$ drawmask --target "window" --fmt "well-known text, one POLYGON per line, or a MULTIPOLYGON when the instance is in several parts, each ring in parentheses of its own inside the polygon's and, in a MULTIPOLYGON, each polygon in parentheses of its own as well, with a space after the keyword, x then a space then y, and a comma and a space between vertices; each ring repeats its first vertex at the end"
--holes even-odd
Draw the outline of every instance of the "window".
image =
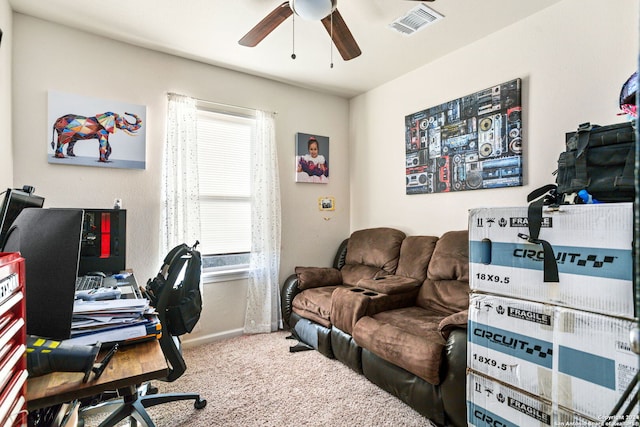
POLYGON ((197 137, 198 145, 199 195, 202 239, 200 249, 203 256, 203 267, 210 271, 246 266, 249 262, 249 253, 251 249, 251 212, 250 149, 255 133, 255 118, 211 111, 198 106, 198 115, 197 137))

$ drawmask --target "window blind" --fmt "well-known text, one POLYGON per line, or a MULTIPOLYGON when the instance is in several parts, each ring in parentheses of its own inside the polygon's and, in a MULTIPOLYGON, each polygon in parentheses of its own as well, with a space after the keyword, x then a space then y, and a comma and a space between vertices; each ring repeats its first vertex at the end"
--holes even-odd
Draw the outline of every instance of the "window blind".
POLYGON ((255 119, 199 109, 198 114, 197 139, 198 143, 199 190, 201 215, 201 252, 206 255, 213 255, 248 252, 251 248, 251 194, 250 151, 255 132, 255 119))

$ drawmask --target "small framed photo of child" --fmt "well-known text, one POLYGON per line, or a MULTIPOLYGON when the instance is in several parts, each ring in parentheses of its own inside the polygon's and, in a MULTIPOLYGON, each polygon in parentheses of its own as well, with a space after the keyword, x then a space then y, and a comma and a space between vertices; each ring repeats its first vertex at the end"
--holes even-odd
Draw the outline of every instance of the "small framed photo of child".
POLYGON ((329 137, 303 133, 296 133, 296 182, 311 183, 329 183, 329 137))

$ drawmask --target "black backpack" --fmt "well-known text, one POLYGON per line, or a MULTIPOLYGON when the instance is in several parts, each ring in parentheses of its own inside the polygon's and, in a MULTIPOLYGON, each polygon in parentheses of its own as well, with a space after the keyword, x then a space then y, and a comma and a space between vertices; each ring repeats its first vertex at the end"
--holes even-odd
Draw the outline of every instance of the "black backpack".
POLYGON ((173 336, 178 336, 191 332, 199 320, 202 309, 202 296, 200 290, 201 264, 201 254, 195 248, 198 242, 193 247, 183 244, 177 246, 168 253, 159 272, 155 278, 148 280, 145 293, 151 304, 156 309, 165 307, 166 324, 167 331, 173 336), (176 283, 186 263, 186 267, 182 281, 178 285, 176 283), (172 286, 171 292, 166 293, 162 292, 165 286, 172 286))

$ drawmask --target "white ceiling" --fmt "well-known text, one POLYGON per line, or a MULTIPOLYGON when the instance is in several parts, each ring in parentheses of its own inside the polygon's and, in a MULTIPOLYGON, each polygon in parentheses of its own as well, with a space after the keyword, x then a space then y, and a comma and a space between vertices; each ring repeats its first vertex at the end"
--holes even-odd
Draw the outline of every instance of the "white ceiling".
POLYGON ((348 97, 360 94, 415 69, 474 41, 562 0, 438 0, 426 4, 444 15, 445 19, 429 26, 411 36, 404 36, 389 28, 388 24, 419 4, 419 2, 400 0, 338 0, 338 8, 363 52, 361 56, 349 61, 343 61, 338 52, 332 49, 329 36, 321 23, 295 18, 295 60, 291 59, 294 35, 293 19, 289 18, 254 48, 240 46, 237 41, 266 15, 278 6, 282 0, 88 0, 9 0, 14 11, 136 45, 223 67, 348 97), (330 67, 333 55, 334 68, 330 67))

